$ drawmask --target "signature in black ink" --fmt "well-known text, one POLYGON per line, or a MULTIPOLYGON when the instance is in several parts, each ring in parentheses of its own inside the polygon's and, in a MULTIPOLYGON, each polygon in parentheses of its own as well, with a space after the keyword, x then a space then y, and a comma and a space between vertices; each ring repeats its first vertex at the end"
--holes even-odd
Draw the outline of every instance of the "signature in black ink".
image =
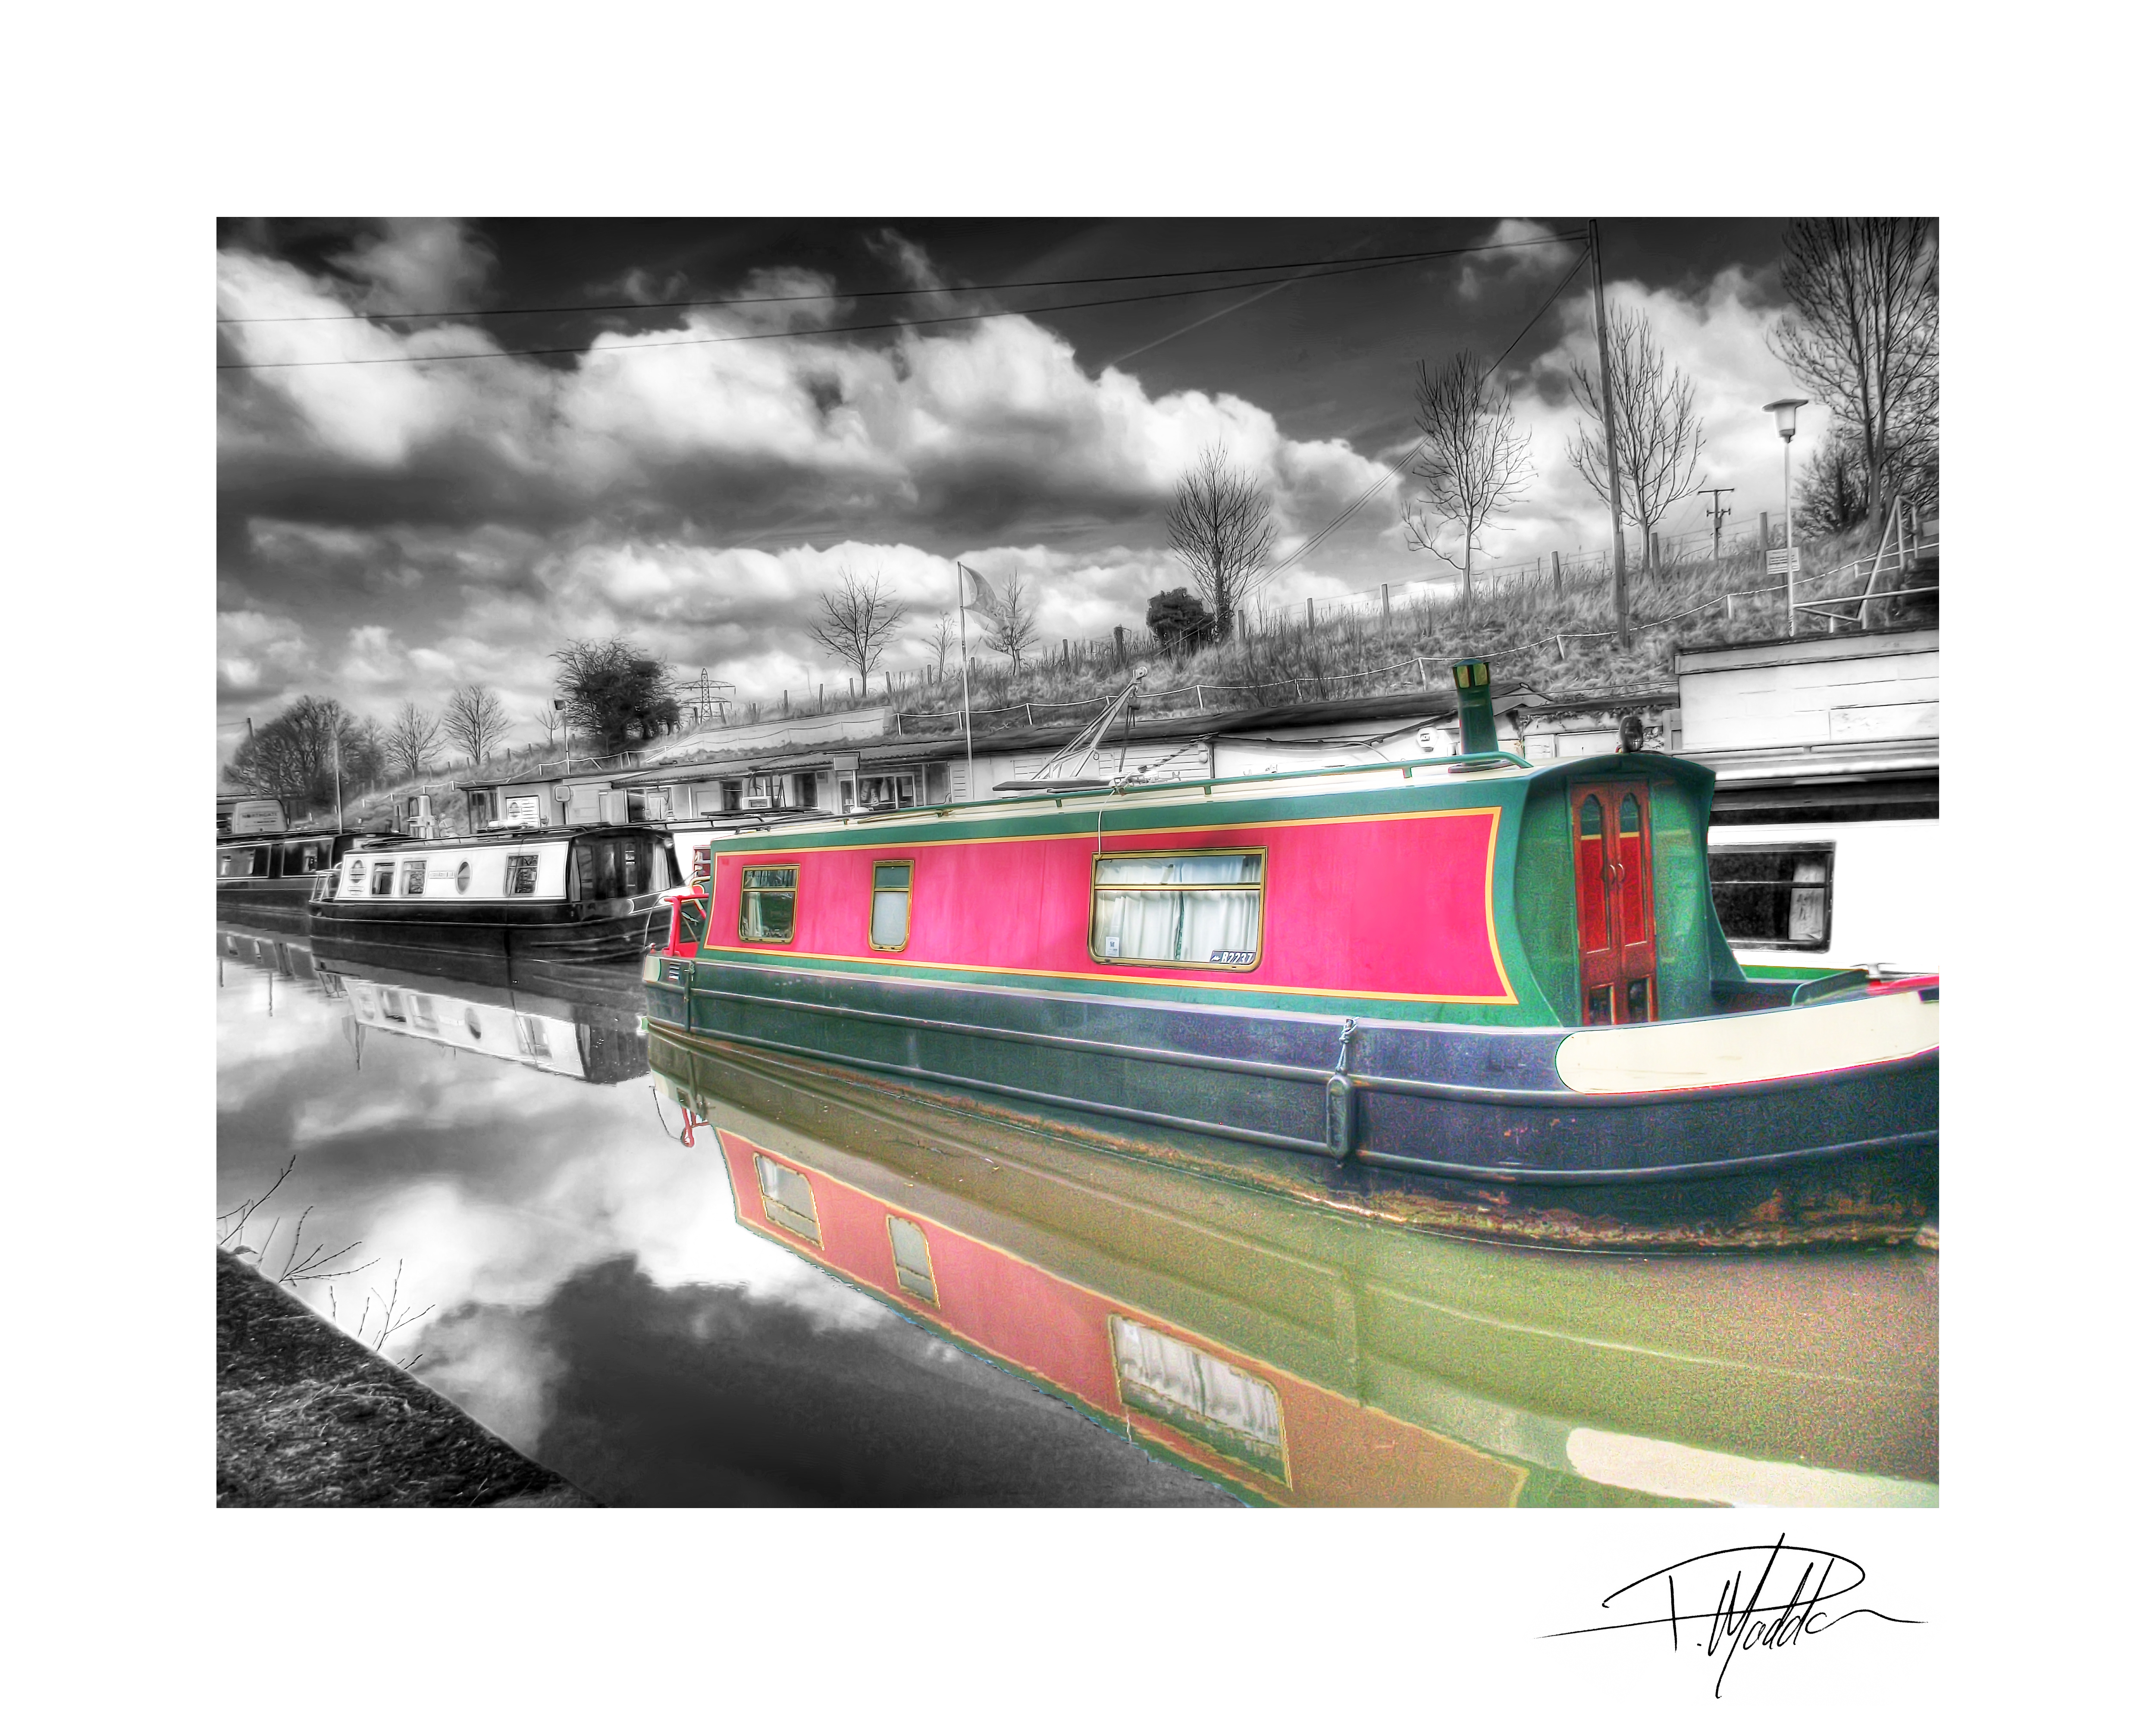
POLYGON ((1814 1548, 1788 1544, 1784 1535, 1772 1544, 1725 1548, 1658 1568, 1615 1590, 1600 1603, 1605 1610, 1630 1595, 1626 1609, 1636 1609, 1655 1600, 1656 1613, 1556 1633, 1547 1639, 1621 1630, 1667 1627, 1673 1651, 1681 1654, 1686 1634, 1709 1660, 1719 1658, 1713 1694, 1719 1699, 1730 1663, 1737 1653, 1784 1651, 1860 1615, 1899 1625, 1922 1622, 1855 1604, 1830 1612, 1825 1606, 1853 1594, 1866 1579, 1865 1568, 1851 1558, 1814 1548), (1712 1609, 1698 1609, 1710 1584, 1718 1589, 1712 1609))

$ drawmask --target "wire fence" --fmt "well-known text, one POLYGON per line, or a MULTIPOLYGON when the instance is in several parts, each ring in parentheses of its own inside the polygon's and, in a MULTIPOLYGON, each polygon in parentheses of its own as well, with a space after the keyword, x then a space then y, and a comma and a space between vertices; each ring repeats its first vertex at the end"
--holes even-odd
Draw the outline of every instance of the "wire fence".
MULTIPOLYGON (((1476 655, 1496 663, 1532 659, 1553 649, 1558 660, 1620 635, 1614 624, 1604 629, 1566 628, 1523 642, 1467 636, 1441 655, 1425 653, 1353 670, 1335 665, 1247 682, 1199 679, 1138 692, 1131 707, 1155 716, 1244 706, 1277 696, 1296 703, 1412 674, 1418 687, 1440 686, 1452 658, 1476 655)), ((1463 595, 1458 575, 1383 583, 1298 604, 1255 608, 1239 619, 1238 635, 1250 644, 1338 625, 1379 638, 1401 623, 1432 629, 1463 595)), ((1763 544, 1758 515, 1743 530, 1726 524, 1718 539, 1711 529, 1656 537, 1651 571, 1629 534, 1625 562, 1635 574, 1656 579, 1708 561, 1758 560, 1763 578, 1757 584, 1727 589, 1663 615, 1630 619, 1635 634, 1665 629, 1718 609, 1732 620, 1739 603, 1789 589, 1785 577, 1765 574, 1766 553, 1783 535, 1785 517, 1775 511, 1766 516, 1763 544)), ((897 734, 922 734, 963 723, 968 711, 975 725, 1017 719, 1026 729, 1082 723, 1100 713, 1113 695, 1024 699, 989 705, 925 705, 912 698, 935 691, 956 693, 957 671, 925 665, 906 672, 886 672, 883 690, 848 688, 848 707, 891 701, 897 734)), ((1005 685, 1020 676, 1091 670, 1121 675, 1140 664, 1177 664, 1209 638, 1213 620, 1208 617, 1175 635, 1127 628, 1105 636, 1063 638, 1006 667, 998 659, 969 655, 973 678, 1005 685)), ((1583 549, 1491 565, 1474 571, 1477 606, 1542 587, 1541 597, 1555 602, 1606 590, 1612 576, 1610 552, 1583 549)), ((1796 577, 1797 608, 1836 627, 1834 608, 1855 603, 1879 558, 1869 554, 1817 574, 1796 577)), ((770 703, 732 703, 729 728, 778 717, 770 703)), ((840 708, 819 689, 813 700, 783 707, 800 718, 840 708)), ((1872 598, 1917 598, 1936 588, 1904 588, 1872 598)), ((1889 558, 1886 573, 1902 573, 1915 561, 1889 558)), ((1937 553, 1936 524, 1921 551, 1937 553)))

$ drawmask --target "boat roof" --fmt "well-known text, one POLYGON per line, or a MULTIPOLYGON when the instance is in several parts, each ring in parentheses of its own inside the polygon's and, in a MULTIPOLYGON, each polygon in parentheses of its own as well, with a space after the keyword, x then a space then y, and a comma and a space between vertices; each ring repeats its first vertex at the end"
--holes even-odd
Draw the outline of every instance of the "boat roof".
POLYGON ((446 836, 432 839, 406 839, 384 848, 405 852, 416 851, 434 852, 507 847, 524 847, 537 844, 589 839, 614 834, 635 834, 652 837, 665 844, 671 836, 665 827, 647 824, 615 824, 547 828, 526 827, 465 836, 446 836))

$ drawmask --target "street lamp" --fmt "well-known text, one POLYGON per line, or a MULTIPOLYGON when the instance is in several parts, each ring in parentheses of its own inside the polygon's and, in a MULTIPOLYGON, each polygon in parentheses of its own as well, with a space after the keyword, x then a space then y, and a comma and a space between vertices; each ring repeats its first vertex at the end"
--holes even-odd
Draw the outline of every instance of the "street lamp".
POLYGON ((1791 507, 1790 446, 1795 434, 1798 410, 1808 403, 1808 398, 1784 398, 1766 404, 1765 410, 1774 413, 1776 428, 1784 443, 1784 561, 1787 626, 1789 635, 1795 635, 1794 588, 1796 569, 1796 557, 1794 542, 1794 520, 1791 507))

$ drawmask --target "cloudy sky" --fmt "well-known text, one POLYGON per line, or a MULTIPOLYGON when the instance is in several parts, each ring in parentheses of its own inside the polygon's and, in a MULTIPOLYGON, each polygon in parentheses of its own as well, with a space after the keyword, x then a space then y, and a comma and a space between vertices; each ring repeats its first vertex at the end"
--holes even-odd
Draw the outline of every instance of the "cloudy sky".
MULTIPOLYGON (((218 252, 218 751, 300 693, 325 694, 385 717, 408 697, 433 707, 460 680, 492 684, 521 721, 549 696, 549 652, 567 638, 624 633, 685 672, 707 668, 752 699, 842 678, 802 627, 814 598, 844 569, 882 575, 917 610, 894 665, 927 657, 918 636, 952 600, 952 559, 1039 582, 1045 636, 1086 636, 1142 622, 1147 594, 1188 581, 1164 548, 1162 506, 1179 471, 1216 441, 1271 483, 1282 552, 1292 552, 1376 483, 1368 505, 1268 588, 1274 604, 1434 575, 1440 566, 1402 536, 1400 483, 1386 475, 1409 446, 1415 363, 1505 349, 1548 300, 1580 251, 1569 242, 1464 251, 1579 230, 1584 218, 1423 221, 225 222, 218 252)), ((1614 222, 1603 228, 1610 298, 1645 308, 1672 359, 1695 378, 1709 437, 1699 483, 1735 485, 1739 518, 1779 504, 1780 449, 1760 404, 1794 387, 1764 341, 1779 305, 1778 221, 1614 222)), ((1568 360, 1594 349, 1585 270, 1522 338, 1501 375, 1531 440, 1537 479, 1489 546, 1500 562, 1606 543, 1607 517, 1565 457, 1568 360)), ((1665 531, 1705 526, 1703 504, 1679 511, 1665 531)))

